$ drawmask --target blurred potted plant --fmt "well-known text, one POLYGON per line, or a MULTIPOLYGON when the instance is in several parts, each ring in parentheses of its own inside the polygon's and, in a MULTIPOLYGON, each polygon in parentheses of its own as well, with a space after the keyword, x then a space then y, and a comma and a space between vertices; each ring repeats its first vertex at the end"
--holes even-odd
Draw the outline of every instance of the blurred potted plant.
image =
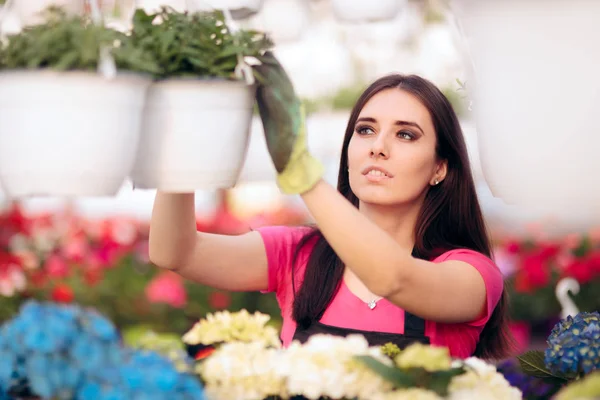
MULTIPOLYGON (((223 12, 183 13, 170 8, 163 8, 155 14, 148 14, 142 10, 136 10, 131 39, 155 55, 156 62, 162 67, 157 81, 150 87, 143 117, 143 134, 132 175, 134 186, 142 188, 153 188, 174 192, 187 192, 202 189, 208 190, 233 186, 241 170, 247 149, 256 87, 240 76, 238 67, 246 57, 258 57, 273 45, 265 35, 256 31, 244 31, 232 32, 227 25, 223 12)), ((252 72, 251 70, 245 77, 253 79, 252 72)))
POLYGON ((258 13, 262 8, 264 0, 193 0, 188 2, 188 7, 189 11, 194 12, 203 11, 222 10, 226 9, 230 11, 233 18, 239 20, 248 18, 258 13))
POLYGON ((147 89, 152 78, 139 72, 158 73, 157 65, 139 48, 134 47, 128 36, 95 23, 82 16, 70 16, 61 8, 52 8, 47 11, 45 23, 28 27, 17 34, 8 36, 0 48, 0 173, 0 182, 8 196, 17 197, 34 195, 83 196, 115 195, 129 173, 133 164, 138 143, 142 110, 147 89))

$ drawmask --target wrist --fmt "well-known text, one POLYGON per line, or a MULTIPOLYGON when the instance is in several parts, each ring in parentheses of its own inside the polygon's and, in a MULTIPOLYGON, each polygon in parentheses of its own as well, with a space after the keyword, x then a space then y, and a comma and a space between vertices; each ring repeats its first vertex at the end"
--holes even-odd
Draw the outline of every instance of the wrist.
POLYGON ((277 177, 277 182, 282 192, 286 194, 302 194, 311 190, 321 179, 324 174, 324 168, 321 162, 315 158, 307 151, 303 151, 291 160, 283 171, 277 177))

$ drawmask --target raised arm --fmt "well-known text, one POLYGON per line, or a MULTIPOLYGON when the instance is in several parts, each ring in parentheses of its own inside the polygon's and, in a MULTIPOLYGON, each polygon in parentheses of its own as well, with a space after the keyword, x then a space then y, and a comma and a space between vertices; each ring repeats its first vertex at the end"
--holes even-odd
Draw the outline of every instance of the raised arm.
POLYGON ((400 307, 429 320, 451 323, 473 321, 483 312, 486 299, 486 289, 484 281, 476 268, 464 261, 449 261, 436 264, 411 257, 411 249, 404 249, 386 232, 362 214, 334 188, 322 180, 323 168, 309 153, 306 144, 304 119, 299 99, 295 96, 292 84, 283 69, 272 55, 268 54, 263 64, 255 67, 262 85, 258 89, 257 99, 269 151, 278 173, 277 181, 282 191, 289 194, 300 194, 324 236, 343 262, 363 283, 373 293, 389 299, 400 307))
POLYGON ((157 192, 154 204, 150 226, 149 253, 151 262, 159 267, 172 270, 186 278, 208 286, 230 291, 245 291, 266 290, 268 285, 268 276, 267 257, 262 238, 258 232, 251 232, 241 235, 230 236, 198 232, 196 228, 194 194, 176 194, 157 192))

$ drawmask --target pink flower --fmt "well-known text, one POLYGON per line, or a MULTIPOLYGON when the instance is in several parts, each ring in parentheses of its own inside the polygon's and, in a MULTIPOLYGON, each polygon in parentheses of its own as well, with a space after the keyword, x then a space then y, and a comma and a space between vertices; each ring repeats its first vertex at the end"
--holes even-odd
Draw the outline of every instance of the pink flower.
POLYGON ((499 268, 503 275, 503 276, 507 277, 513 275, 518 269, 518 258, 515 254, 500 247, 496 247, 494 250, 494 257, 496 264, 499 268))
POLYGON ((61 256, 54 254, 49 255, 45 262, 44 268, 49 277, 54 278, 63 278, 69 276, 70 272, 69 267, 65 260, 61 256))
POLYGON ((0 295, 7 297, 11 297, 16 293, 24 290, 26 286, 26 278, 22 271, 18 268, 12 268, 8 271, 0 274, 0 295))
POLYGON ((182 278, 177 274, 170 272, 163 272, 155 277, 148 285, 145 290, 146 298, 152 303, 165 303, 177 308, 181 308, 185 306, 187 302, 187 294, 184 287, 182 278))
POLYGON ((122 246, 130 246, 134 245, 138 235, 138 228, 134 220, 123 218, 116 218, 109 222, 108 229, 108 234, 110 235, 110 239, 122 246))
POLYGON ((82 235, 73 235, 72 237, 68 238, 62 247, 62 255, 67 259, 73 262, 77 262, 78 263, 83 261, 89 250, 88 240, 82 235))

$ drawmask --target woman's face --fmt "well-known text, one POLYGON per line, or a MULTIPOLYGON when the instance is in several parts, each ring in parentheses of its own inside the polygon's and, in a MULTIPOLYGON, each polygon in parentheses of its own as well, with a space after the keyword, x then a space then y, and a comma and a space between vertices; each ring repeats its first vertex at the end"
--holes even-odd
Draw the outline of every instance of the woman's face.
POLYGON ((362 203, 381 205, 406 205, 422 200, 429 186, 435 184, 436 179, 441 182, 445 176, 447 163, 438 159, 436 155, 436 134, 430 114, 424 105, 412 95, 399 89, 387 89, 376 94, 365 104, 358 117, 348 148, 349 181, 351 189, 362 203))

